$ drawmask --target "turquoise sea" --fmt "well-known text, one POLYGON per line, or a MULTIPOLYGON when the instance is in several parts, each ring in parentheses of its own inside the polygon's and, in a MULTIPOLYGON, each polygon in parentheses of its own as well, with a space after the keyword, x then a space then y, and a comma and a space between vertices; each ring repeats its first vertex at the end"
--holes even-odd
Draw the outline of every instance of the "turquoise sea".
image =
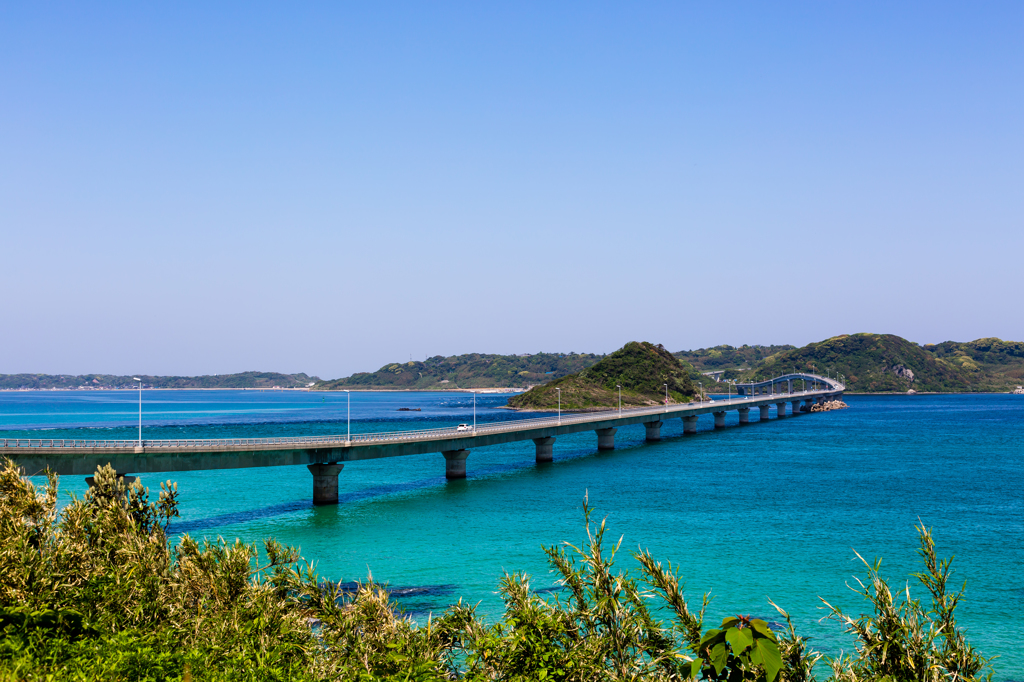
MULTIPOLYGON (((622 544, 622 567, 633 565, 628 553, 641 546, 679 567, 692 602, 712 590, 711 626, 726 614, 748 613, 779 620, 767 598, 788 609, 813 646, 834 655, 851 644, 834 623, 824 620, 819 596, 859 614, 863 604, 845 585, 864 572, 853 550, 870 559, 879 556, 895 590, 910 582, 911 595, 924 597, 924 591, 909 574, 917 570, 915 523, 932 526, 941 554, 957 556, 955 580, 968 582, 960 622, 968 628, 969 639, 988 655, 998 655, 997 680, 1024 679, 1024 651, 1015 628, 1024 608, 1024 395, 848 396, 849 409, 713 431, 710 415, 700 418, 698 435, 683 437, 681 420, 665 422, 662 443, 645 444, 641 425, 619 430, 616 451, 597 453, 594 433, 558 439, 553 464, 536 466, 532 442, 474 450, 467 461, 468 480, 447 482, 441 454, 346 464, 340 479, 341 505, 312 507, 312 479, 304 466, 141 476, 151 489, 169 477, 180 484, 183 517, 172 526, 173 533, 254 541, 270 536, 299 547, 325 578, 348 581, 372 577, 390 583, 401 604, 416 618, 462 598, 490 617, 502 611, 495 589, 503 571, 529 571, 537 589, 555 587, 540 546, 584 539, 580 505, 585 495, 622 544)), ((143 396, 144 438, 338 434, 346 429, 346 394, 242 391, 146 391, 143 396)), ((136 392, 0 392, 0 437, 135 438, 136 392)), ((455 393, 354 393, 351 400, 352 432, 427 428, 472 421, 473 396, 455 393), (399 407, 422 408, 421 412, 397 412, 399 407)), ((478 421, 522 418, 501 408, 508 395, 477 396, 478 421)), ((61 488, 81 495, 85 481, 65 476, 61 488)))

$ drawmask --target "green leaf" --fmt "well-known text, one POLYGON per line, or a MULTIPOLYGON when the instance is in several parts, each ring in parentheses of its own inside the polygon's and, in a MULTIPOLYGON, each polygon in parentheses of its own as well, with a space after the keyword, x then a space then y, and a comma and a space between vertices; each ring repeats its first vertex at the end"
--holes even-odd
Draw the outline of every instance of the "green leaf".
POLYGON ((711 629, 703 636, 701 640, 700 645, 702 647, 709 643, 719 635, 720 635, 722 631, 717 629, 711 629))
POLYGON ((774 641, 777 641, 775 635, 768 626, 768 625, 765 621, 758 619, 753 619, 751 622, 751 626, 757 633, 774 641))
POLYGON ((782 667, 782 658, 778 647, 775 642, 764 639, 758 639, 755 644, 755 648, 760 655, 762 665, 765 667, 767 682, 773 682, 782 667))
POLYGON ((716 675, 720 675, 726 666, 729 654, 729 650, 724 642, 715 645, 710 652, 710 662, 715 669, 716 675))
POLYGON ((729 628, 726 633, 726 639, 735 654, 739 654, 752 646, 753 642, 753 635, 750 629, 729 628))
POLYGON ((740 622, 738 618, 732 617, 723 620, 721 627, 722 630, 726 630, 732 627, 734 627, 740 622))

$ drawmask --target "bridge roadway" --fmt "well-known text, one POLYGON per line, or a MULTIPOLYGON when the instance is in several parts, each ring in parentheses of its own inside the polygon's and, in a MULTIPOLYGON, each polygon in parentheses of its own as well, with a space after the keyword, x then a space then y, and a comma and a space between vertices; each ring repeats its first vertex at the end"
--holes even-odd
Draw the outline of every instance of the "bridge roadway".
POLYGON ((808 411, 813 404, 840 397, 845 387, 837 381, 814 375, 798 374, 755 385, 762 393, 720 400, 596 412, 564 414, 560 416, 479 424, 474 430, 460 431, 452 428, 328 436, 243 439, 167 440, 92 440, 0 439, 0 456, 15 460, 27 476, 41 473, 48 468, 60 475, 92 475, 98 467, 109 463, 120 474, 299 465, 306 464, 314 478, 314 504, 338 503, 338 477, 344 462, 441 452, 446 460, 446 478, 453 479, 466 477, 466 460, 472 448, 529 440, 535 441, 537 462, 551 462, 556 437, 591 430, 597 432, 597 450, 614 450, 614 436, 618 428, 643 423, 647 441, 658 441, 664 419, 683 418, 684 434, 695 433, 698 415, 715 414, 715 428, 725 427, 725 412, 737 410, 741 424, 749 423, 749 410, 758 408, 761 422, 768 419, 771 406, 775 406, 778 418, 786 415, 786 403, 792 403, 791 414, 808 411), (805 379, 819 385, 820 389, 788 393, 767 393, 765 386, 770 388, 796 378, 805 379))

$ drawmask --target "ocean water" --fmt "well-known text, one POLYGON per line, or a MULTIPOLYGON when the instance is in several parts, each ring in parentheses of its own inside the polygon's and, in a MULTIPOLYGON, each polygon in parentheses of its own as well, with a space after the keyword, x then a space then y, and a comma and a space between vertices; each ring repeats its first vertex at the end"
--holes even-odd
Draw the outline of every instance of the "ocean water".
MULTIPOLYGON (((141 481, 154 489, 168 477, 179 482, 182 518, 172 526, 173 533, 252 542, 271 536, 299 548, 325 578, 344 581, 372 578, 389 583, 402 606, 416 618, 463 598, 489 619, 502 613, 496 586, 504 570, 530 572, 535 589, 556 587, 541 547, 585 540, 581 504, 587 495, 598 519, 607 518, 610 540, 622 538, 621 567, 634 567, 630 553, 641 547, 680 569, 692 603, 711 590, 710 626, 729 614, 744 613, 779 620, 768 599, 787 609, 813 647, 834 655, 852 643, 825 615, 819 596, 858 615, 867 606, 846 585, 865 572, 853 550, 870 560, 878 556, 894 590, 910 585, 912 597, 926 594, 911 574, 919 569, 915 523, 932 527, 941 556, 956 555, 954 583, 968 583, 959 618, 973 644, 996 660, 997 680, 1024 679, 1024 655, 1013 626, 1024 610, 1024 396, 974 395, 970 396, 848 396, 849 409, 737 426, 736 412, 728 413, 729 428, 713 432, 711 415, 700 417, 698 434, 683 437, 681 419, 665 422, 662 442, 645 444, 642 426, 619 429, 615 451, 598 453, 593 432, 558 439, 553 464, 535 465, 532 441, 476 450, 468 457, 466 481, 445 481, 441 454, 349 463, 340 475, 341 504, 312 507, 312 478, 304 466, 144 475, 141 481)), ((143 397, 144 438, 213 437, 345 433, 346 394, 242 391, 146 391, 143 397)), ((125 392, 0 392, 0 437, 135 438, 137 393, 125 392)), ((442 393, 353 393, 351 400, 352 432, 426 428, 473 421, 472 395, 442 393), (421 408, 421 412, 397 412, 399 407, 421 408)), ((502 408, 506 395, 478 395, 476 411, 479 422, 522 418, 502 408)), ((83 493, 83 480, 64 476, 62 490, 83 493)))

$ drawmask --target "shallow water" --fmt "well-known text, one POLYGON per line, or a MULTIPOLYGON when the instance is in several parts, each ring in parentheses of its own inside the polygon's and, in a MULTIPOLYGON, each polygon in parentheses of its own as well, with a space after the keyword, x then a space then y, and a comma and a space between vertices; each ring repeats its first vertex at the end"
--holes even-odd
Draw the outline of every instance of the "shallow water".
MULTIPOLYGON (((834 654, 851 644, 824 615, 818 596, 860 613, 861 602, 844 584, 864 571, 852 550, 869 559, 879 556, 895 590, 918 568, 914 525, 920 521, 933 528, 940 553, 957 555, 955 582, 968 581, 960 622, 969 629, 969 639, 988 655, 998 655, 997 679, 1024 679, 1024 665, 1010 624, 1024 612, 1024 463, 1024 396, 980 395, 972 396, 850 396, 849 409, 713 431, 711 415, 699 418, 699 434, 683 437, 681 419, 665 422, 662 443, 645 444, 641 425, 619 430, 616 451, 597 453, 593 432, 558 439, 553 464, 535 465, 532 441, 480 449, 469 455, 466 481, 445 481, 441 454, 349 463, 341 474, 341 505, 312 507, 312 480, 304 466, 141 476, 148 487, 170 477, 180 484, 183 518, 171 528, 177 533, 253 541, 269 536, 299 547, 325 577, 343 581, 372 577, 392 584, 402 605, 415 615, 442 609, 462 596, 490 618, 502 611, 495 589, 503 570, 530 572, 538 589, 555 585, 540 546, 584 539, 580 502, 587 494, 599 518, 607 517, 613 539, 623 536, 622 566, 632 566, 628 553, 642 546, 681 569, 692 601, 713 588, 710 621, 738 612, 778 619, 767 598, 791 611, 800 633, 812 637, 812 646, 834 654)), ((147 391, 144 395, 144 438, 211 437, 345 433, 346 394, 240 391, 147 391)), ((0 437, 135 438, 137 394, 130 392, 0 392, 0 437)), ((471 394, 354 393, 351 402, 353 432, 435 427, 473 421, 471 394), (397 412, 398 407, 421 407, 423 412, 397 412)), ((499 408, 508 395, 481 395, 476 416, 482 422, 521 417, 499 408)), ((83 493, 84 481, 66 476, 62 489, 83 493)), ((911 595, 925 596, 914 581, 911 595)))

